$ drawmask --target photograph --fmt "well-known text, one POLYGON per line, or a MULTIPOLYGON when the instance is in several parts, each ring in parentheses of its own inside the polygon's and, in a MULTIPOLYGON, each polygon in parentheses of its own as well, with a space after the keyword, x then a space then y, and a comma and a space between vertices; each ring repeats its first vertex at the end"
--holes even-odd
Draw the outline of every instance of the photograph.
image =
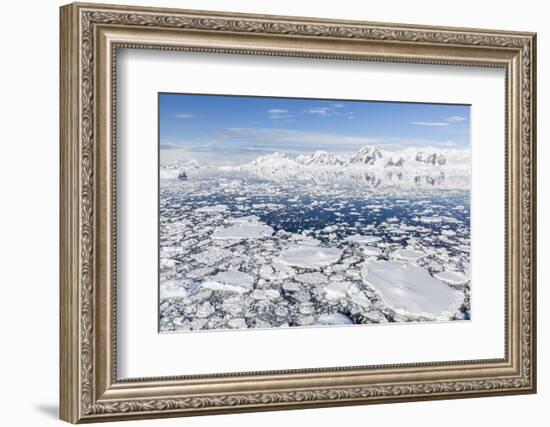
POLYGON ((469 321, 472 315, 470 268, 470 178, 471 172, 470 105, 368 100, 289 98, 209 94, 158 93, 159 194, 158 224, 159 329, 160 333, 257 328, 318 327, 424 322, 469 321))

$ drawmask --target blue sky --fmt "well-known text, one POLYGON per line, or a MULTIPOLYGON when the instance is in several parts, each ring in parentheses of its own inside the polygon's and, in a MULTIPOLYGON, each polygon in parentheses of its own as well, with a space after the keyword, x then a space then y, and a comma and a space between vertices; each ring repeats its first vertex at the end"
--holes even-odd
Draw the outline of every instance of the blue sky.
POLYGON ((345 157, 362 147, 371 144, 390 150, 416 147, 468 148, 470 131, 470 106, 460 105, 332 100, 315 100, 295 98, 257 97, 175 94, 159 94, 160 145, 163 152, 177 149, 183 156, 209 162, 233 164, 243 163, 261 155, 279 151, 293 155, 321 150, 326 150, 345 157))

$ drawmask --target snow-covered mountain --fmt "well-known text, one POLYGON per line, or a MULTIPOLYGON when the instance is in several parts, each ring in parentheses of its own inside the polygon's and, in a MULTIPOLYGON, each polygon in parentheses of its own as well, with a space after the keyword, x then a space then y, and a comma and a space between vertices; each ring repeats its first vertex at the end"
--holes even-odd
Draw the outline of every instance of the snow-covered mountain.
POLYGON ((348 165, 375 165, 378 160, 382 159, 383 155, 379 149, 373 146, 367 146, 362 148, 351 157, 346 163, 348 165))
POLYGON ((333 154, 325 151, 318 151, 310 155, 301 155, 294 158, 279 152, 259 157, 253 161, 235 169, 247 171, 261 177, 280 182, 296 179, 312 181, 318 183, 324 183, 340 181, 351 181, 371 186, 394 185, 402 187, 437 186, 452 188, 468 188, 469 181, 470 153, 466 150, 427 148, 409 148, 398 152, 383 150, 373 146, 365 146, 346 159, 339 158, 333 154))
POLYGON ((310 166, 335 166, 342 165, 344 162, 332 154, 325 151, 317 151, 311 155, 301 155, 295 158, 295 161, 303 165, 310 166))
POLYGON ((424 149, 410 148, 397 152, 393 152, 382 150, 374 146, 364 146, 346 160, 339 158, 331 153, 324 151, 317 151, 310 155, 300 155, 294 158, 279 152, 259 157, 253 161, 243 166, 247 168, 268 168, 279 169, 324 168, 356 168, 375 169, 390 168, 413 169, 459 169, 463 170, 469 167, 470 156, 469 151, 465 150, 432 148, 424 149))
POLYGON ((212 173, 216 171, 224 173, 246 172, 267 179, 279 182, 290 182, 294 180, 306 180, 321 184, 336 182, 353 182, 376 187, 389 185, 402 187, 437 186, 451 188, 469 188, 470 164, 470 150, 427 148, 409 148, 399 151, 389 151, 370 145, 361 148, 350 156, 341 158, 327 151, 317 151, 312 154, 293 156, 279 152, 261 156, 248 163, 238 166, 209 166, 200 165, 195 161, 161 166, 161 179, 193 179, 194 175, 201 173, 212 173))

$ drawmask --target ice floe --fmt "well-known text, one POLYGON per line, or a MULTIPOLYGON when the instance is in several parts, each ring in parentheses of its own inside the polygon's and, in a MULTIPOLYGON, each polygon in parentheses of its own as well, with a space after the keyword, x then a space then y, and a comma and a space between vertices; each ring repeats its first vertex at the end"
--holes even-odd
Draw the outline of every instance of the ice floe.
POLYGON ((347 237, 345 240, 349 242, 361 244, 366 244, 378 242, 382 240, 382 238, 377 236, 373 236, 365 235, 354 234, 354 235, 347 237))
POLYGON ((242 293, 252 290, 255 281, 251 275, 237 271, 224 271, 226 272, 221 272, 209 278, 203 283, 203 287, 207 289, 214 290, 242 293))
POLYGON ((405 260, 412 261, 417 260, 426 256, 427 254, 424 252, 419 250, 404 248, 400 249, 398 249, 391 254, 392 258, 394 258, 400 260, 405 260))
POLYGON ((332 313, 330 314, 324 314, 319 316, 315 324, 320 325, 346 325, 353 324, 353 321, 349 317, 344 314, 340 313, 332 313))
POLYGON ((463 273, 455 271, 444 271, 439 273, 435 274, 435 277, 445 282, 452 284, 458 285, 463 284, 469 281, 469 277, 463 273))
POLYGON ((217 229, 212 236, 213 239, 257 239, 272 236, 274 229, 268 225, 252 223, 243 223, 240 224, 224 228, 217 229))
POLYGON ((463 302, 464 298, 462 293, 455 290, 430 275, 424 268, 397 261, 372 261, 363 266, 362 271, 363 280, 377 292, 378 292, 386 304, 401 314, 408 314, 431 317, 435 319, 446 320, 455 314, 463 302))
POLYGON ((339 261, 343 252, 337 248, 328 248, 316 246, 300 245, 294 245, 282 252, 279 258, 280 262, 287 265, 309 269, 316 269, 333 264, 339 261))

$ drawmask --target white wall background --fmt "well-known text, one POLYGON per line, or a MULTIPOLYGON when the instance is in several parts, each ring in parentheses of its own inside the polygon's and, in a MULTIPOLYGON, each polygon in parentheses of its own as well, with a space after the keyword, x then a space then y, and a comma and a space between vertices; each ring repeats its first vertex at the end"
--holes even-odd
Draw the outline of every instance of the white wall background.
MULTIPOLYGON (((58 6, 63 4, 56 0, 28 1, 4 3, 1 23, 2 63, 0 70, 0 199, 0 317, 2 349, 0 353, 0 396, 2 425, 44 426, 62 424, 57 419, 58 384, 58 74, 58 6)), ((547 330, 550 325, 550 292, 547 287, 550 277, 550 268, 546 260, 550 255, 550 230, 550 196, 546 190, 550 180, 550 170, 543 165, 550 163, 550 150, 545 143, 549 136, 550 126, 541 119, 550 115, 548 80, 544 77, 550 75, 550 34, 544 2, 534 0, 512 1, 505 0, 484 2, 469 0, 458 2, 397 0, 386 2, 279 0, 266 1, 240 0, 173 0, 149 1, 133 0, 135 4, 173 7, 410 23, 534 31, 538 32, 538 88, 539 222, 538 229, 539 247, 538 296, 539 306, 538 337, 539 365, 539 394, 533 395, 293 411, 273 412, 125 423, 124 426, 171 425, 204 426, 230 425, 249 426, 311 425, 322 426, 351 423, 363 425, 455 426, 492 424, 500 426, 527 425, 543 425, 550 403, 550 377, 547 363, 550 355, 550 340, 547 330)))

